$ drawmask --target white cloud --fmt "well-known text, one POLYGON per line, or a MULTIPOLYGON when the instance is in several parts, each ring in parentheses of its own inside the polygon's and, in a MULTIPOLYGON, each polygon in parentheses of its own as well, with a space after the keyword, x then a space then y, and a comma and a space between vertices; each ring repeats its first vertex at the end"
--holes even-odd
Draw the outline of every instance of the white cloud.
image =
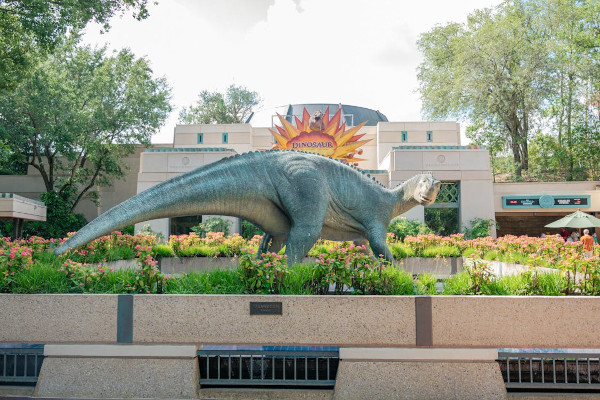
POLYGON ((475 9, 497 4, 499 0, 469 0, 458 2, 435 0, 416 2, 388 0, 225 0, 220 2, 188 0, 164 1, 150 7, 150 17, 140 23, 127 16, 112 21, 112 28, 107 34, 98 35, 98 27, 90 26, 84 42, 102 44, 108 42, 112 48, 130 47, 138 56, 147 56, 156 74, 167 78, 173 89, 173 102, 177 108, 152 142, 171 142, 179 108, 194 103, 199 92, 204 89, 223 91, 233 82, 260 93, 266 107, 292 103, 338 102, 378 109, 391 120, 420 120, 420 102, 417 92, 416 69, 421 59, 415 44, 419 33, 427 31, 436 24, 466 20, 466 16, 475 9))

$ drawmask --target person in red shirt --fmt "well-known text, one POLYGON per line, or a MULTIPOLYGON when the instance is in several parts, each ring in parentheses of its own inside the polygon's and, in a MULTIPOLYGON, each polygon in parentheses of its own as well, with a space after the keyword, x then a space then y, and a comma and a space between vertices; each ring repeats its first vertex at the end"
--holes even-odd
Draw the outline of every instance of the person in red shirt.
POLYGON ((585 228, 583 232, 584 234, 580 239, 581 242, 583 242, 584 252, 583 254, 585 258, 589 258, 593 256, 593 251, 594 241, 593 237, 589 235, 589 230, 585 228))
POLYGON ((569 236, 568 230, 567 232, 565 228, 561 228, 560 230, 560 234, 564 241, 566 241, 569 236))

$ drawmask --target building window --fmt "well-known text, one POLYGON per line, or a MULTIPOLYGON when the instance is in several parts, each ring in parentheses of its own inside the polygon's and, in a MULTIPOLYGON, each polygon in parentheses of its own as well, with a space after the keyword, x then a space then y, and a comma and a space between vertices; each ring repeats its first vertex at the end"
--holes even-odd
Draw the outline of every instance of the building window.
POLYGON ((402 131, 401 134, 401 141, 403 142, 407 142, 407 131, 402 131))
POLYGON ((223 144, 227 144, 228 142, 228 133, 222 133, 222 142, 223 144))
POLYGON ((203 133, 198 133, 197 136, 197 144, 202 144, 203 142, 203 133))
POLYGON ((427 142, 433 142, 433 132, 431 131, 427 131, 426 138, 427 138, 427 142))

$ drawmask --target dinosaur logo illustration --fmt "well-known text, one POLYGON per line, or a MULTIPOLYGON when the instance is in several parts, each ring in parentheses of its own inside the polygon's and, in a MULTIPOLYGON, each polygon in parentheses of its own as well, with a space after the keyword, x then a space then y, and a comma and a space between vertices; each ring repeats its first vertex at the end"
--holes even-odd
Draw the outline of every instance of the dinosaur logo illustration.
POLYGON ((362 154, 362 149, 357 149, 372 139, 360 140, 365 134, 357 134, 367 121, 347 130, 345 122, 340 125, 341 117, 341 109, 339 109, 333 117, 329 118, 329 107, 324 113, 317 111, 311 117, 305 107, 301 121, 298 117, 294 117, 296 126, 294 126, 283 117, 277 114, 282 126, 275 126, 276 130, 268 129, 276 140, 273 149, 305 151, 338 159, 357 166, 359 161, 365 161, 355 156, 362 154))

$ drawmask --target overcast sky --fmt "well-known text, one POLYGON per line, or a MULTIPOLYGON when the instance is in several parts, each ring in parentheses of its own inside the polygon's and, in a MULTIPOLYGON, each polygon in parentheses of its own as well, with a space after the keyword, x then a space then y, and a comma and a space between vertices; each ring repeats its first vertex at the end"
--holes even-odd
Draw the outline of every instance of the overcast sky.
POLYGON ((159 4, 149 4, 150 18, 139 22, 128 16, 113 18, 109 33, 100 34, 100 27, 90 24, 83 42, 94 45, 107 45, 111 49, 130 48, 138 56, 145 56, 150 62, 156 76, 165 76, 172 88, 174 111, 159 132, 151 139, 155 143, 171 143, 180 108, 195 102, 200 91, 205 90, 223 92, 232 83, 258 92, 263 99, 261 109, 293 103, 340 103, 360 106, 379 110, 391 121, 422 121, 420 100, 417 90, 416 71, 421 59, 415 43, 419 35, 437 24, 466 21, 467 15, 476 9, 495 6, 499 0, 423 0, 419 1, 385 0, 159 0, 159 4))

